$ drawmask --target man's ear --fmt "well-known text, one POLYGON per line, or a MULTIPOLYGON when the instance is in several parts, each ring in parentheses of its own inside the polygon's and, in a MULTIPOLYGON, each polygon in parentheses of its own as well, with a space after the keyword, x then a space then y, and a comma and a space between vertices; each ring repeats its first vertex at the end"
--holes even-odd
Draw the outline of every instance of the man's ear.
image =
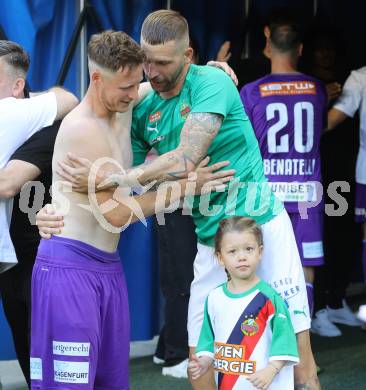
POLYGON ((18 98, 23 98, 24 96, 25 79, 21 77, 18 77, 15 81, 13 85, 12 94, 13 97, 18 98))
POLYGON ((270 38, 270 30, 268 26, 265 26, 264 29, 264 34, 267 40, 268 39, 270 38))
POLYGON ((97 82, 101 80, 102 76, 99 70, 93 70, 91 74, 90 78, 92 82, 97 82))
POLYGON ((303 52, 303 44, 300 44, 298 48, 298 56, 301 57, 303 52))
POLYGON ((187 64, 192 62, 193 55, 194 53, 193 54, 193 49, 190 47, 188 47, 185 52, 184 55, 185 59, 185 63, 187 64))

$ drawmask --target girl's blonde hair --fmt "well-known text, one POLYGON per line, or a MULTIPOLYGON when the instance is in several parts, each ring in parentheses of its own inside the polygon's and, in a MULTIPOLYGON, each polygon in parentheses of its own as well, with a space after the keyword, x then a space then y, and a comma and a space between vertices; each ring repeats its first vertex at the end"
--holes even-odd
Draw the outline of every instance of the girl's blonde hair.
POLYGON ((219 253, 221 249, 221 243, 224 235, 231 232, 248 232, 254 235, 259 246, 263 246, 263 237, 261 227, 257 224, 255 220, 245 217, 236 216, 221 220, 214 239, 215 241, 215 254, 219 253))

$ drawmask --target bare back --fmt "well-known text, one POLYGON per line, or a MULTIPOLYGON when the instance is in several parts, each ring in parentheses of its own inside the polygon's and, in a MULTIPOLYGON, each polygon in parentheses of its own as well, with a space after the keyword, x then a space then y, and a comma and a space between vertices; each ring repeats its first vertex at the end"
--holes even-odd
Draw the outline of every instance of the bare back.
MULTIPOLYGON (((111 165, 119 164, 125 169, 130 168, 132 161, 132 154, 130 138, 130 134, 132 111, 132 104, 126 113, 116 113, 109 121, 96 117, 89 105, 83 101, 65 118, 61 125, 55 144, 52 167, 53 167, 53 203, 58 211, 64 214, 64 227, 60 236, 81 241, 108 252, 115 252, 119 239, 119 233, 113 233, 105 224, 98 221, 93 213, 100 213, 101 218, 100 207, 90 207, 90 199, 96 199, 91 195, 78 193, 71 190, 70 185, 66 185, 57 174, 57 162, 65 160, 69 151, 76 155, 87 158, 93 162, 99 162, 101 158, 113 159, 116 163, 111 165)), ((108 169, 108 164, 103 164, 102 169, 108 169)))

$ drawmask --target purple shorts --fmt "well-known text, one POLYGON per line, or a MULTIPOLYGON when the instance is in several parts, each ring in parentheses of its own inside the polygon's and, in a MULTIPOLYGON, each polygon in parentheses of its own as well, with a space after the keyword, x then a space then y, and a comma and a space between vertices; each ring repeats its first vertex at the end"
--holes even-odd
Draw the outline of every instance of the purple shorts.
POLYGON ((324 264, 323 239, 323 213, 308 213, 308 219, 301 219, 300 213, 289 213, 295 236, 301 260, 303 266, 313 267, 314 266, 320 266, 324 264))
POLYGON ((366 223, 366 184, 364 184, 356 183, 356 187, 355 206, 355 221, 358 223, 366 223))
POLYGON ((129 390, 128 370, 130 326, 127 290, 124 275, 118 253, 108 253, 79 241, 57 237, 47 240, 41 240, 32 276, 31 363, 31 390, 65 389, 110 390, 129 390))

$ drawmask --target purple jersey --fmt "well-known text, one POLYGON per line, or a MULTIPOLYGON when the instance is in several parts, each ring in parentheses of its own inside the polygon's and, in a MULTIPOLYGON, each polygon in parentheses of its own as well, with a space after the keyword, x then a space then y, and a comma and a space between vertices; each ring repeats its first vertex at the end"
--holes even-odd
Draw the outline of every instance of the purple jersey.
POLYGON ((291 74, 271 74, 246 85, 241 89, 241 97, 247 114, 251 121, 259 143, 264 163, 264 173, 272 184, 272 189, 285 204, 286 209, 290 212, 299 212, 298 202, 319 202, 319 205, 308 210, 310 212, 319 211, 322 205, 320 189, 315 182, 321 182, 320 151, 320 140, 322 132, 325 126, 327 97, 324 86, 320 81, 301 73, 291 74))

